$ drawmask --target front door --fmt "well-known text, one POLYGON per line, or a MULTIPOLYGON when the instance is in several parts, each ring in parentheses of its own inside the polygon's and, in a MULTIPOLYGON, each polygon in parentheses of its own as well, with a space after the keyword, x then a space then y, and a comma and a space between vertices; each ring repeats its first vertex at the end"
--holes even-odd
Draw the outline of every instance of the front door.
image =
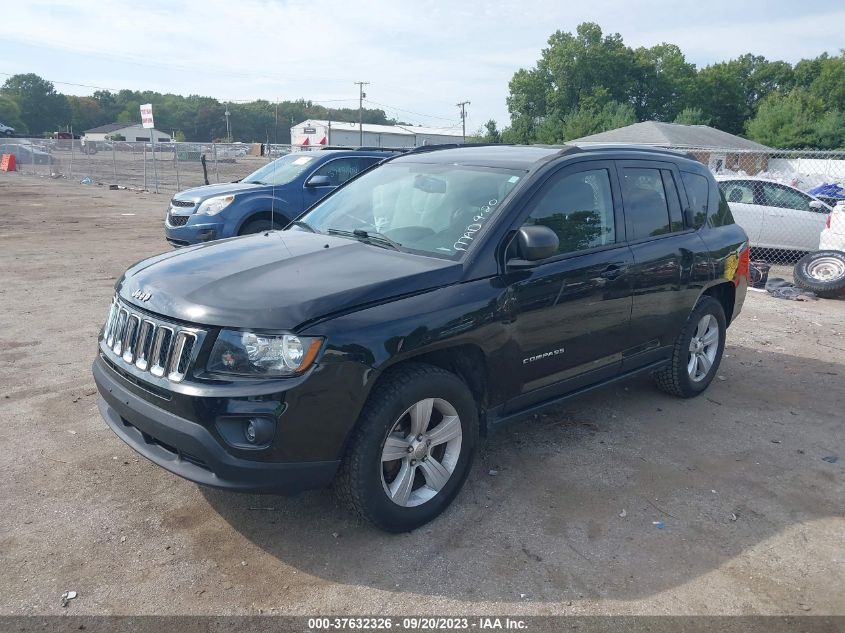
POLYGON ((312 173, 305 181, 304 194, 304 209, 308 208, 339 186, 382 159, 381 158, 364 156, 337 158, 326 162, 312 173), (315 176, 326 176, 328 180, 327 184, 316 186, 310 186, 309 181, 315 176))
POLYGON ((629 270, 633 256, 625 241, 625 231, 618 208, 619 192, 612 161, 589 161, 561 169, 550 177, 528 204, 514 228, 527 224, 538 224, 550 227, 557 233, 560 243, 558 254, 529 269, 509 270, 504 274, 513 306, 511 337, 515 350, 514 369, 519 372, 522 394, 507 405, 509 410, 516 410, 615 375, 621 367, 621 351, 626 346, 631 309, 631 284, 629 270))
POLYGON ((825 224, 829 210, 825 208, 815 209, 809 205, 813 199, 808 195, 789 187, 775 183, 762 181, 759 186, 759 191, 762 198, 760 202, 764 207, 764 219, 758 244, 765 247, 801 251, 818 250, 821 231, 825 228, 825 224))

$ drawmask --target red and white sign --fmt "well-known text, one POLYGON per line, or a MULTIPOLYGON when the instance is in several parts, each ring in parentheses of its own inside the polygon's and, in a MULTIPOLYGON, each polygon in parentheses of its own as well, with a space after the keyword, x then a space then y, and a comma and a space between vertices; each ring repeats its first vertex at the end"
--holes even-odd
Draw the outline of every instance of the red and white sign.
POLYGON ((140 107, 141 119, 143 128, 154 128, 153 110, 151 104, 141 104, 140 107))

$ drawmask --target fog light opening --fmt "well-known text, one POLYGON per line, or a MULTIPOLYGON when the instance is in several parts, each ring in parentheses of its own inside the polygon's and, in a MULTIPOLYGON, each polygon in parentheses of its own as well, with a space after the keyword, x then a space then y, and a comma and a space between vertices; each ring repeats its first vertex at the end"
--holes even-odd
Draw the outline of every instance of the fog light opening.
POLYGON ((254 420, 249 420, 246 425, 244 431, 245 437, 248 442, 252 444, 255 444, 257 440, 257 431, 256 426, 254 420))

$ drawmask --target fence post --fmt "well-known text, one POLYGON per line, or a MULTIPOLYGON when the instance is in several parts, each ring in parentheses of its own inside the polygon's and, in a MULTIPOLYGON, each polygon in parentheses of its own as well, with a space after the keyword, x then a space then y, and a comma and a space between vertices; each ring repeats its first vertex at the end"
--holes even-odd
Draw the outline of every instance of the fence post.
MULTIPOLYGON (((71 154, 69 168, 69 178, 73 180, 73 167, 74 151, 74 147, 73 138, 71 138, 70 141, 71 150, 71 154)), ((73 136, 71 133, 71 137, 73 136)))
MULTIPOLYGON (((158 193, 158 181, 157 166, 155 152, 155 145, 154 130, 151 130, 151 149, 152 157, 154 172, 154 181, 155 193, 158 193)), ((146 148, 146 142, 145 145, 146 148)))
POLYGON ((216 181, 218 184, 220 181, 219 173, 219 169, 217 157, 217 151, 216 144, 213 143, 212 146, 215 169, 216 181))
POLYGON ((115 141, 112 141, 112 147, 113 169, 113 173, 114 183, 117 184, 116 162, 116 158, 115 141))
POLYGON ((91 158, 91 148, 89 144, 86 151, 87 157, 87 166, 88 172, 87 177, 94 181, 91 163, 92 159, 91 158))
POLYGON ((144 190, 147 190, 147 172, 146 149, 146 142, 143 142, 143 157, 144 187, 143 185, 144 190))
POLYGON ((179 167, 178 150, 178 145, 174 143, 174 166, 176 178, 176 186, 177 192, 181 190, 180 181, 179 167))

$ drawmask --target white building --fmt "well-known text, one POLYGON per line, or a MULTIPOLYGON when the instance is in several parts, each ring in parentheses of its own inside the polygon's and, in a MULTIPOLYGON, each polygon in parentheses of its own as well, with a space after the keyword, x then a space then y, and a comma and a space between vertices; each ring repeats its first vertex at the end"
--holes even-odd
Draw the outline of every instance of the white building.
POLYGON ((460 125, 453 128, 436 128, 419 126, 363 124, 363 142, 361 138, 358 123, 354 123, 309 119, 290 128, 293 150, 306 150, 312 147, 324 146, 405 148, 426 145, 464 142, 460 125))
POLYGON ((156 142, 171 142, 170 135, 154 129, 144 129, 141 124, 119 123, 112 123, 91 129, 85 131, 82 138, 86 141, 103 141, 108 139, 106 137, 122 136, 127 142, 150 141, 152 132, 156 142))

